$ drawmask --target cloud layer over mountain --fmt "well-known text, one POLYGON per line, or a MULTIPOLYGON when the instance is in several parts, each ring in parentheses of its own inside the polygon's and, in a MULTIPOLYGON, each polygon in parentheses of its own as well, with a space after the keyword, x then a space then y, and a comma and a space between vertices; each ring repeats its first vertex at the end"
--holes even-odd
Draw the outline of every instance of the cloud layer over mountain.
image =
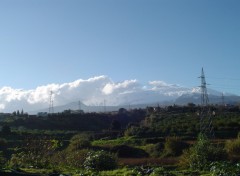
POLYGON ((127 80, 120 82, 116 82, 112 81, 109 77, 105 76, 98 76, 86 80, 80 79, 69 83, 57 84, 51 84, 37 87, 37 88, 32 90, 28 90, 14 89, 10 87, 4 87, 0 89, 0 111, 5 112, 11 112, 17 110, 31 111, 46 108, 50 105, 49 104, 50 92, 53 91, 54 106, 63 105, 75 101, 80 101, 87 105, 103 105, 105 100, 106 105, 136 104, 141 103, 147 103, 160 102, 168 100, 172 100, 180 96, 185 93, 188 93, 194 91, 192 89, 180 87, 179 85, 169 84, 165 82, 161 81, 151 81, 146 85, 142 85, 136 80, 127 80))

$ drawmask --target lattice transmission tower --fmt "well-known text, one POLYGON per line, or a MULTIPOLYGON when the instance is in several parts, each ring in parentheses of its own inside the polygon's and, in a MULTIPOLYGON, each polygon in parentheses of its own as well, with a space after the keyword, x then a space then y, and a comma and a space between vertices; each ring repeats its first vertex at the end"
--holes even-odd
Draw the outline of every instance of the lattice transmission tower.
POLYGON ((53 114, 54 112, 53 99, 53 91, 50 91, 49 96, 49 114, 53 114))
POLYGON ((201 111, 199 115, 200 115, 200 132, 204 134, 210 138, 213 138, 214 136, 214 132, 212 120, 212 114, 211 109, 209 105, 209 100, 207 90, 207 86, 206 88, 207 83, 206 82, 204 72, 202 67, 202 69, 201 76, 198 78, 201 78, 201 87, 200 85, 201 91, 201 111))
POLYGON ((224 97, 224 93, 222 93, 222 98, 221 96, 222 103, 223 108, 225 105, 224 97))
POLYGON ((78 109, 80 112, 81 108, 81 101, 78 101, 78 109))

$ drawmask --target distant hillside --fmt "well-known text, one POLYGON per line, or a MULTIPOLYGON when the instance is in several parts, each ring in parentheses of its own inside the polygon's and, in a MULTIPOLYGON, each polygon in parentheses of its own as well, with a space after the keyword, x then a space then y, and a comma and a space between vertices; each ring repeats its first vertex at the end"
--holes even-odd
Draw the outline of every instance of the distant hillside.
MULTIPOLYGON (((201 94, 197 93, 192 93, 194 94, 184 94, 176 99, 175 102, 175 104, 183 105, 188 103, 201 104, 201 94)), ((236 104, 240 103, 240 96, 230 95, 226 96, 224 96, 224 103, 227 104, 236 104)), ((222 104, 222 96, 218 95, 209 94, 209 103, 212 104, 222 104)))
MULTIPOLYGON (((184 94, 174 100, 170 101, 162 101, 149 103, 143 104, 120 105, 118 106, 88 106, 82 103, 81 102, 80 108, 85 112, 108 112, 117 111, 121 108, 129 109, 133 109, 144 108, 152 106, 152 107, 161 106, 166 106, 175 104, 180 105, 185 105, 189 103, 200 104, 201 104, 201 94, 197 93, 194 93, 190 94, 184 94)), ((55 113, 59 112, 63 112, 65 110, 70 110, 68 109, 74 110, 78 110, 79 106, 78 102, 73 102, 68 104, 54 107, 54 111, 55 113)), ((235 105, 239 103, 240 103, 240 96, 228 95, 230 96, 224 96, 224 103, 226 104, 230 104, 235 105)), ((222 104, 222 96, 214 95, 209 94, 209 103, 212 104, 222 104)), ((39 112, 47 112, 50 110, 47 108, 43 109, 42 109, 34 111, 30 111, 29 114, 36 114, 39 112)))

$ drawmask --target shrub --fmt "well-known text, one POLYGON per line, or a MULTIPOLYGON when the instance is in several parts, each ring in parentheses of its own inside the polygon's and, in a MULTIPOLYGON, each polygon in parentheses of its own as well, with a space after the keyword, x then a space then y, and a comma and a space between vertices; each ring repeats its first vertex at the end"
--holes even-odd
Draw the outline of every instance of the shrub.
POLYGON ((39 139, 29 139, 25 141, 25 146, 18 152, 12 155, 12 156, 9 163, 10 166, 15 168, 22 167, 28 167, 45 168, 49 168, 50 164, 50 159, 51 157, 54 153, 61 145, 59 141, 54 139, 41 138, 39 139))
POLYGON ((160 142, 156 144, 150 144, 146 145, 144 149, 150 156, 155 157, 159 157, 161 154, 164 148, 164 147, 163 143, 160 143, 160 142))
POLYGON ((134 126, 130 126, 132 127, 127 128, 124 133, 124 134, 126 137, 133 136, 137 136, 137 135, 139 132, 139 127, 134 126))
POLYGON ((240 138, 238 138, 234 140, 227 140, 225 144, 225 148, 227 152, 230 156, 231 157, 239 157, 240 155, 240 138))
POLYGON ((179 137, 167 137, 164 145, 164 151, 163 155, 166 156, 178 156, 182 154, 183 150, 187 148, 188 146, 188 144, 187 143, 182 141, 179 137))
MULTIPOLYGON (((31 166, 38 167, 40 166, 40 158, 39 158, 32 153, 30 151, 29 153, 25 152, 20 152, 12 155, 10 160, 9 162, 9 166, 12 168, 29 167, 31 166)), ((41 166, 43 166, 42 164, 41 162, 41 166)))
POLYGON ((4 150, 7 146, 7 140, 3 138, 0 138, 0 150, 4 150))
POLYGON ((88 148, 91 144, 90 140, 90 136, 88 134, 82 133, 84 134, 79 134, 75 135, 71 138, 70 143, 68 147, 69 150, 74 151, 85 148, 88 148))
POLYGON ((68 150, 60 151, 55 153, 51 158, 50 162, 53 167, 65 167, 67 166, 71 168, 79 168, 83 167, 83 164, 86 159, 87 155, 89 151, 88 149, 81 149, 83 150, 71 151, 69 152, 68 150))
POLYGON ((115 146, 110 150, 115 153, 116 153, 118 157, 129 158, 133 157, 135 158, 148 157, 148 152, 147 154, 144 150, 137 148, 125 145, 117 145, 119 146, 115 146))
POLYGON ((240 164, 235 164, 227 162, 213 162, 215 163, 211 163, 211 166, 210 171, 212 175, 213 176, 238 176, 240 173, 240 164))
POLYGON ((116 168, 117 166, 117 160, 116 156, 110 153, 106 152, 102 150, 101 151, 91 152, 90 151, 87 155, 86 161, 85 159, 84 164, 85 169, 90 170, 102 171, 103 170, 112 170, 116 168))
POLYGON ((146 136, 146 135, 148 132, 149 128, 148 127, 140 126, 142 127, 134 126, 128 126, 124 133, 125 138, 126 137, 132 136, 141 137, 146 136))
POLYGON ((4 125, 1 130, 1 133, 5 135, 7 135, 11 133, 11 129, 10 126, 6 125, 4 125))
POLYGON ((124 167, 120 169, 116 169, 111 171, 102 171, 99 173, 95 175, 106 176, 137 176, 138 173, 133 169, 128 167, 124 167))
POLYGON ((165 139, 163 137, 159 138, 160 137, 155 137, 153 138, 147 138, 143 140, 144 142, 142 143, 147 144, 154 144, 162 142, 164 142, 165 139))
POLYGON ((153 171, 153 169, 149 167, 145 167, 141 166, 142 167, 136 167, 131 171, 135 174, 132 175, 141 176, 150 175, 153 171))
POLYGON ((0 169, 1 169, 5 166, 6 160, 3 156, 2 152, 0 150, 0 169))
POLYGON ((182 155, 179 162, 179 165, 183 167, 188 167, 195 170, 208 170, 210 166, 208 165, 211 163, 209 162, 222 160, 226 158, 226 154, 224 150, 221 148, 213 146, 205 135, 201 134, 200 134, 197 141, 189 150, 185 150, 182 155))
POLYGON ((163 167, 158 167, 157 169, 156 167, 150 175, 151 176, 158 176, 163 175, 167 172, 166 171, 163 167))

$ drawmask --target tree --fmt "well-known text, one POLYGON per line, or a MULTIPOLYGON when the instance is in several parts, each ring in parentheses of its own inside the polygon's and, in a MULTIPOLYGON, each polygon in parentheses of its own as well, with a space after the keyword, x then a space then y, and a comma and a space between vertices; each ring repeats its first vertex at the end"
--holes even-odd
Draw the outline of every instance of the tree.
POLYGON ((8 125, 4 125, 1 130, 2 134, 5 134, 6 135, 11 133, 11 129, 8 125))
POLYGON ((11 114, 14 116, 16 116, 16 111, 15 111, 11 114))
POLYGON ((121 123, 119 121, 115 120, 114 119, 110 125, 110 130, 115 131, 121 130, 121 123))
POLYGON ((1 170, 4 166, 6 162, 6 160, 3 156, 3 154, 1 150, 0 153, 0 168, 1 170))
POLYGON ((16 115, 19 116, 20 116, 20 113, 18 109, 16 115))
POLYGON ((7 140, 3 138, 0 138, 0 150, 5 150, 7 147, 7 140))
POLYGON ((195 104, 190 102, 189 104, 188 102, 188 107, 192 107, 190 108, 195 107, 197 106, 195 104))
POLYGON ((21 111, 21 116, 25 115, 24 114, 23 108, 21 111))
POLYGON ((124 108, 120 108, 118 111, 119 114, 126 114, 127 112, 128 111, 124 108))

